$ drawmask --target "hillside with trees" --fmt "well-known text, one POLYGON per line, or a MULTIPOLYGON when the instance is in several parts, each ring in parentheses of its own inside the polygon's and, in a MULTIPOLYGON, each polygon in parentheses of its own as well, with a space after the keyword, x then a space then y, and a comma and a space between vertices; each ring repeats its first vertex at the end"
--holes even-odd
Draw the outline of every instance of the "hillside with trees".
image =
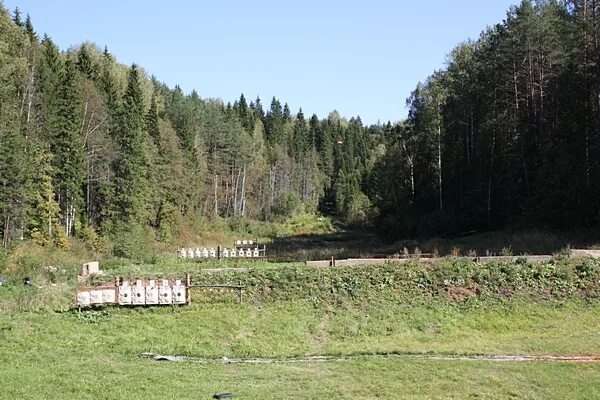
POLYGON ((135 64, 128 68, 119 64, 105 47, 103 51, 88 42, 61 53, 48 35, 38 36, 28 15, 25 20, 18 9, 11 15, 3 8, 0 14, 1 86, 0 205, 4 244, 15 238, 30 237, 42 242, 64 242, 70 236, 89 235, 90 231, 110 236, 154 228, 159 239, 168 240, 176 236, 178 228, 188 218, 234 217, 267 220, 287 217, 300 210, 316 212, 321 202, 327 211, 349 221, 363 219, 369 203, 360 186, 372 161, 373 138, 358 117, 347 120, 334 111, 325 119, 304 115, 301 109, 295 114, 275 97, 264 107, 260 98, 248 101, 243 94, 232 104, 213 99, 202 99, 195 90, 187 96, 179 87, 169 88, 135 64))
POLYGON ((375 225, 386 237, 450 236, 468 232, 526 226, 564 229, 599 226, 600 218, 600 5, 591 0, 527 0, 508 11, 505 21, 486 29, 477 40, 465 41, 449 53, 446 66, 418 85, 407 100, 408 118, 401 122, 366 126, 358 116, 348 119, 333 111, 325 118, 293 111, 274 96, 266 105, 261 98, 247 99, 243 94, 233 104, 202 98, 196 90, 186 95, 177 85, 172 89, 138 65, 122 66, 108 50, 87 42, 62 52, 48 35, 38 35, 29 16, 0 7, 0 218, 3 246, 23 237, 67 247, 69 237, 142 235, 151 230, 159 242, 176 240, 185 221, 220 217, 270 221, 288 217, 300 211, 332 215, 348 225, 375 225))

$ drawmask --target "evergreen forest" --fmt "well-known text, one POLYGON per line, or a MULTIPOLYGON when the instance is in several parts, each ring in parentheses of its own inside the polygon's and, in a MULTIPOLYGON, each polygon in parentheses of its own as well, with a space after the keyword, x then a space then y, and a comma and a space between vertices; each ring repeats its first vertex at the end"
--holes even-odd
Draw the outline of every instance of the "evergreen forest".
POLYGON ((569 229, 597 227, 600 223, 600 3, 593 0, 526 0, 508 10, 505 20, 485 29, 477 39, 464 41, 450 51, 445 64, 416 87, 406 101, 407 119, 366 126, 359 116, 346 117, 333 110, 328 116, 306 115, 279 99, 247 98, 243 93, 232 104, 166 85, 138 65, 124 66, 105 48, 89 42, 61 51, 49 35, 37 33, 31 18, 17 9, 10 11, 0 5, 0 221, 3 245, 25 238, 66 246, 70 237, 119 237, 151 231, 158 241, 175 241, 186 221, 219 218, 270 221, 284 219, 300 212, 332 216, 348 226, 370 227, 389 238, 452 236, 498 229, 529 227, 569 229))

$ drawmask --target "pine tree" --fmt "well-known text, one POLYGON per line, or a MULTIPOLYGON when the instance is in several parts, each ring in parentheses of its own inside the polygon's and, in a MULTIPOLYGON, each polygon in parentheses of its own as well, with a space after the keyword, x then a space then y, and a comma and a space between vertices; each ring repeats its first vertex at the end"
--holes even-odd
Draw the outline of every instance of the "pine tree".
POLYGON ((123 98, 123 104, 116 129, 116 140, 118 155, 114 167, 115 178, 114 183, 115 187, 113 205, 114 205, 113 226, 117 229, 134 225, 141 226, 148 220, 149 214, 148 210, 150 189, 148 172, 149 165, 145 126, 142 94, 138 69, 134 63, 129 71, 127 84, 123 98))
POLYGON ((15 24, 16 25, 20 27, 24 27, 23 20, 22 22, 21 16, 21 12, 19 8, 17 6, 14 10, 12 19, 15 24))
POLYGON ((77 215, 82 216, 83 205, 82 192, 85 172, 83 148, 84 148, 82 134, 80 130, 80 99, 77 90, 75 65, 67 59, 61 72, 59 87, 57 93, 57 111, 52 123, 52 128, 49 139, 52 156, 52 165, 55 175, 54 185, 56 192, 56 197, 60 206, 64 229, 67 236, 72 235, 77 215))
POLYGON ((160 135, 158 110, 157 99, 156 100, 157 94, 155 90, 152 97, 150 107, 146 116, 146 129, 150 137, 158 144, 160 140, 160 135))
POLYGON ((31 42, 37 42, 37 34, 35 31, 29 14, 27 14, 25 24, 24 22, 24 27, 28 35, 31 42))

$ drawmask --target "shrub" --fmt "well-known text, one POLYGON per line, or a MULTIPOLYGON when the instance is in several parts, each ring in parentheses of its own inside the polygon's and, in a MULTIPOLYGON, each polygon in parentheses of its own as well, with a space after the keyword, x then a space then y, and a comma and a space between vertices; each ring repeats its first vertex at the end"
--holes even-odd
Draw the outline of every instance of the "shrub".
POLYGON ((346 217, 348 223, 358 225, 364 225, 374 217, 376 213, 373 209, 371 202, 367 196, 362 192, 358 192, 349 202, 347 206, 346 217))
POLYGON ((115 229, 111 237, 113 244, 113 254, 117 257, 121 257, 139 261, 148 261, 151 253, 150 250, 150 234, 145 228, 135 224, 127 226, 123 224, 115 229))
POLYGON ((93 227, 87 225, 82 228, 80 233, 80 237, 86 247, 95 253, 106 253, 108 250, 108 245, 105 239, 100 235, 96 231, 93 227))
POLYGON ((274 208, 274 214, 281 217, 287 218, 292 216, 296 214, 301 203, 298 193, 294 191, 290 190, 286 190, 280 194, 275 203, 274 208))

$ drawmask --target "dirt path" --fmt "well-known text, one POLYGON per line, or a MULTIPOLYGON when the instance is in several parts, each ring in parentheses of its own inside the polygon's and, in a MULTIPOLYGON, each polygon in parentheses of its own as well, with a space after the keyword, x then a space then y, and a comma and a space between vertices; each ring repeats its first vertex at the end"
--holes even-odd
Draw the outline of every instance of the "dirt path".
POLYGON ((266 358, 210 358, 164 355, 159 355, 151 353, 142 353, 141 356, 147 358, 157 361, 194 362, 206 364, 260 364, 283 363, 305 363, 328 362, 341 362, 359 360, 398 359, 423 360, 456 361, 513 362, 540 362, 587 363, 600 363, 600 355, 592 356, 541 355, 451 355, 417 354, 392 353, 386 354, 363 354, 340 356, 320 356, 298 357, 266 358))

